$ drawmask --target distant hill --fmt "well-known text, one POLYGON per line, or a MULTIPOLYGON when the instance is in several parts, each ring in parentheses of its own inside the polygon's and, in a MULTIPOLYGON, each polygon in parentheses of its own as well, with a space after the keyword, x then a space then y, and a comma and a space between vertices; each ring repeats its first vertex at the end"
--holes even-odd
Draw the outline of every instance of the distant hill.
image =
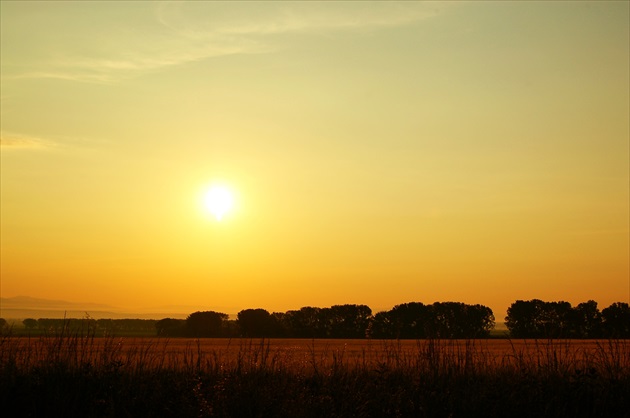
POLYGON ((91 318, 98 319, 106 318, 111 319, 135 318, 140 319, 160 319, 168 317, 175 318, 184 318, 190 313, 194 311, 187 312, 179 310, 173 310, 176 312, 126 312, 113 306, 93 303, 80 303, 58 300, 53 300, 36 298, 25 296, 16 296, 18 297, 0 298, 0 317, 7 319, 42 318, 83 318, 89 315, 91 318))

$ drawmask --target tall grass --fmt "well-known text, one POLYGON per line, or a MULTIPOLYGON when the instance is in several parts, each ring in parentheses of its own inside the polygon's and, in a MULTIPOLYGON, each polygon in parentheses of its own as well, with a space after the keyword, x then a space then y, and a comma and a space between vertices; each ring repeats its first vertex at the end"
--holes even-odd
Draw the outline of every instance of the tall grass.
POLYGON ((597 341, 594 349, 575 349, 570 341, 515 341, 507 352, 496 354, 487 341, 421 340, 411 349, 397 341, 368 341, 359 352, 327 347, 317 340, 309 341, 306 350, 272 345, 269 340, 234 340, 226 347, 210 350, 200 340, 192 341, 183 348, 174 349, 175 342, 168 340, 97 338, 88 329, 83 332, 63 332, 50 336, 33 339, 4 336, 0 339, 0 405, 14 417, 630 417, 630 340, 597 341))

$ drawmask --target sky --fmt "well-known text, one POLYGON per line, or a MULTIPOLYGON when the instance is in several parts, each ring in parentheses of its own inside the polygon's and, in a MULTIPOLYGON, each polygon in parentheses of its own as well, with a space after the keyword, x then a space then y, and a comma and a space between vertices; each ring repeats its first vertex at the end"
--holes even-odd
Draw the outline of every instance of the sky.
POLYGON ((1 113, 1 245, 1 297, 25 296, 112 305, 131 312, 164 307, 234 313, 250 307, 277 311, 351 303, 367 304, 375 313, 405 302, 453 301, 490 306, 500 323, 509 304, 519 299, 565 300, 575 304, 594 298, 601 308, 630 298, 629 220, 630 2, 108 2, 0 2, 1 113), (218 221, 203 206, 205 190, 218 183, 232 191, 234 207, 218 221))

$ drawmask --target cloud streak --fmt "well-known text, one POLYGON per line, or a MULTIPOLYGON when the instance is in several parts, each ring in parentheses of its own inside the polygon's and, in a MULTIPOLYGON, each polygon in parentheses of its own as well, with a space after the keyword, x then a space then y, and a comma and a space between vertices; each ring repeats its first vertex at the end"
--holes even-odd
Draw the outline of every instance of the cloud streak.
POLYGON ((205 34, 262 35, 339 30, 362 29, 373 29, 411 24, 438 15, 454 4, 441 2, 424 2, 420 3, 402 2, 333 3, 309 2, 287 3, 277 3, 258 5, 248 5, 248 10, 241 10, 237 13, 219 13, 215 19, 208 19, 209 10, 194 10, 206 8, 207 4, 197 3, 168 2, 159 4, 156 14, 159 22, 173 30, 191 37, 201 36, 205 34))
POLYGON ((58 145, 55 142, 45 139, 18 134, 1 132, 0 135, 0 147, 5 150, 10 149, 17 149, 38 150, 54 148, 58 145))
POLYGON ((3 71, 3 79, 53 79, 91 83, 112 83, 144 73, 217 57, 239 54, 253 54, 268 53, 290 44, 289 34, 328 34, 340 31, 367 31, 410 24, 439 15, 450 3, 383 3, 379 2, 357 3, 246 3, 247 8, 243 3, 185 2, 163 2, 149 5, 154 9, 142 14, 142 24, 132 25, 130 21, 123 24, 119 31, 112 32, 109 25, 96 26, 92 29, 83 27, 70 30, 71 38, 86 38, 86 43, 74 49, 72 44, 63 43, 52 46, 46 50, 57 51, 57 57, 43 61, 34 59, 31 65, 20 65, 21 72, 3 71))

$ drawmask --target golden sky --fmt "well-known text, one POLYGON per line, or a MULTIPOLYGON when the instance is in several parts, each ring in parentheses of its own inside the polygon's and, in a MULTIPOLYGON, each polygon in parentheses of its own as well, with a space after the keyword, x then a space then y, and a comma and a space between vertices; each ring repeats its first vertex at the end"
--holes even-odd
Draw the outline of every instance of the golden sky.
POLYGON ((575 304, 594 298, 602 307, 630 298, 629 269, 629 2, 13 2, 1 1, 1 297, 22 295, 79 302, 105 303, 132 311, 173 305, 235 313, 241 309, 259 307, 274 311, 349 303, 367 304, 376 312, 404 302, 457 301, 491 306, 499 322, 515 299, 566 300, 575 304), (218 222, 203 205, 204 190, 221 183, 233 192, 234 207, 218 222))

